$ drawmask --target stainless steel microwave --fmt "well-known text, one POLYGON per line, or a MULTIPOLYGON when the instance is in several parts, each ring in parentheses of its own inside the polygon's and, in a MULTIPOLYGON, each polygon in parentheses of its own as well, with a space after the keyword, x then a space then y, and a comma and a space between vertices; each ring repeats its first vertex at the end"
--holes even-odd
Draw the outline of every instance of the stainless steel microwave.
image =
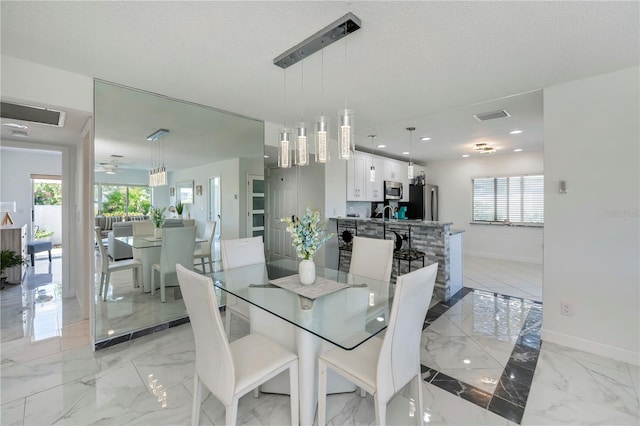
POLYGON ((403 184, 400 182, 388 181, 384 181, 384 192, 386 200, 397 200, 402 199, 403 195, 403 184))

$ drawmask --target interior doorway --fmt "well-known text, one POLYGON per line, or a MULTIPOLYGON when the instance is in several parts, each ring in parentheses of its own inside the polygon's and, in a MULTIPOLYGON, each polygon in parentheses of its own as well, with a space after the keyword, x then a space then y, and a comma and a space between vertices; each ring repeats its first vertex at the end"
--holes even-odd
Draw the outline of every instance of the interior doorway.
POLYGON ((63 248, 62 243, 62 204, 63 200, 62 177, 58 175, 51 175, 31 174, 31 191, 32 195, 31 214, 31 231, 29 240, 39 242, 46 241, 51 242, 54 248, 59 251, 58 256, 62 255, 63 248))

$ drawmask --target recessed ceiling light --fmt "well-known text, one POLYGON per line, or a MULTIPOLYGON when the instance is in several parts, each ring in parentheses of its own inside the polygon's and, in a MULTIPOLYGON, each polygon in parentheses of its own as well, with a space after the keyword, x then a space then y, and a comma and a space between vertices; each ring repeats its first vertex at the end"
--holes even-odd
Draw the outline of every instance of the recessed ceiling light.
POLYGON ((424 141, 428 141, 432 139, 429 137, 421 137, 421 139, 419 140, 424 141))
POLYGON ((25 125, 20 124, 16 123, 9 122, 7 123, 3 123, 4 126, 15 129, 26 129, 29 128, 25 125))
POLYGON ((522 133, 522 130, 514 130, 509 133, 511 134, 518 134, 522 133))
POLYGON ((384 144, 381 144, 377 145, 377 148, 386 148, 386 145, 384 144))
POLYGON ((462 156, 463 158, 467 158, 471 155, 467 154, 463 154, 462 156))
POLYGON ((463 362, 463 363, 468 364, 472 363, 470 362, 472 361, 468 359, 464 359, 463 362))
POLYGON ((512 151, 516 152, 520 152, 524 150, 521 148, 517 148, 512 151))
POLYGON ((404 155, 408 155, 411 153, 409 151, 405 151, 401 153, 404 155))
POLYGON ((269 155, 264 155, 265 160, 266 159, 270 158, 269 155))

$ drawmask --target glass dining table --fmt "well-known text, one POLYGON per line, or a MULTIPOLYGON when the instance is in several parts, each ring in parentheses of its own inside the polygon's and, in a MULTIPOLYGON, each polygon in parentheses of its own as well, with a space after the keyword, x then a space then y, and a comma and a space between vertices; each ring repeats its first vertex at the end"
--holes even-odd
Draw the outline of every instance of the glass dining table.
MULTIPOLYGON (((296 286, 298 262, 290 258, 226 270, 209 274, 224 296, 231 295, 249 303, 251 332, 261 332, 299 355, 300 425, 313 425, 317 404, 318 358, 321 353, 338 347, 347 350, 352 350, 382 332, 387 326, 394 288, 393 284, 323 267, 316 266, 316 282, 312 286, 328 286, 329 293, 323 295, 320 287, 312 289, 317 293, 309 297, 303 296, 290 289, 281 287, 279 282, 292 280, 296 286)), ((328 378, 328 393, 354 391, 356 386, 336 375, 328 378)), ((264 392, 288 393, 287 377, 285 372, 278 384, 278 377, 260 388, 264 392)))
MULTIPOLYGON (((139 259, 142 263, 142 272, 143 292, 151 292, 152 272, 152 265, 160 262, 160 256, 162 244, 162 238, 157 238, 152 235, 139 235, 137 236, 132 236, 116 237, 115 239, 125 244, 129 245, 132 249, 134 258, 139 259)), ((196 236, 196 245, 200 243, 207 242, 207 240, 196 236)))

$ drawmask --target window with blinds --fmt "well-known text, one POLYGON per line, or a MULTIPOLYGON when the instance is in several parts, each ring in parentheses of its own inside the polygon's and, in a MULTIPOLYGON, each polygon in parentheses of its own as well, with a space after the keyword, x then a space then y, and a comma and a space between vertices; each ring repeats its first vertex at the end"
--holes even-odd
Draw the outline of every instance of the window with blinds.
POLYGON ((518 176, 479 178, 472 179, 473 189, 473 222, 504 222, 516 224, 544 224, 544 175, 525 175, 518 176))

